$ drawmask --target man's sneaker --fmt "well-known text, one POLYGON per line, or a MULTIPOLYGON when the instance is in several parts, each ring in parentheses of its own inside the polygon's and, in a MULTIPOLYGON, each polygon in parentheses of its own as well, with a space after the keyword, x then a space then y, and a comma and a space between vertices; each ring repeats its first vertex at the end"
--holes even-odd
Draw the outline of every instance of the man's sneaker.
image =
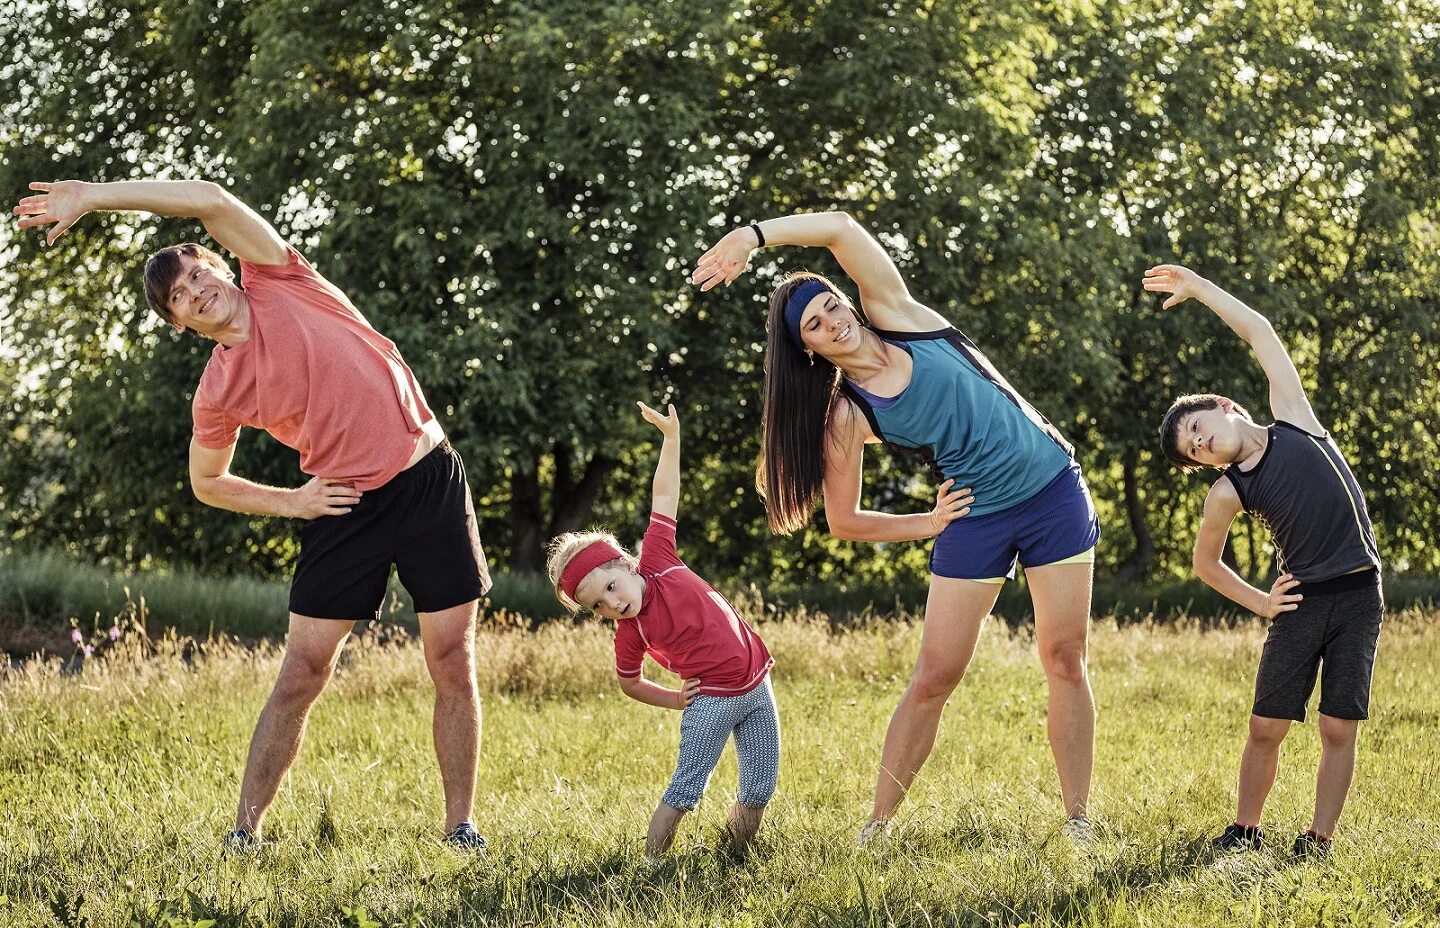
POLYGON ((881 844, 891 834, 891 826, 889 820, 871 820, 861 829, 857 838, 857 847, 863 848, 868 846, 881 844))
POLYGON ((259 849, 260 839, 253 833, 245 829, 236 829, 227 833, 223 840, 223 850, 229 854, 246 854, 253 853, 259 849))
POLYGON ((1229 826, 1218 836, 1211 841, 1211 846, 1215 851, 1227 852, 1260 850, 1263 844, 1264 832, 1257 826, 1242 826, 1237 823, 1229 826))
POLYGON ((1068 819, 1061 829, 1061 833, 1077 845, 1086 845, 1094 843, 1099 837, 1096 827, 1086 816, 1080 815, 1068 819))
POLYGON ((479 851, 486 849, 487 845, 486 839, 478 833, 473 822, 467 820, 456 826, 445 838, 446 844, 458 850, 479 851))
POLYGON ((1296 838, 1292 846, 1291 852, 1292 858, 1319 861, 1327 859, 1331 852, 1332 846, 1332 839, 1324 838, 1312 831, 1307 831, 1296 838))

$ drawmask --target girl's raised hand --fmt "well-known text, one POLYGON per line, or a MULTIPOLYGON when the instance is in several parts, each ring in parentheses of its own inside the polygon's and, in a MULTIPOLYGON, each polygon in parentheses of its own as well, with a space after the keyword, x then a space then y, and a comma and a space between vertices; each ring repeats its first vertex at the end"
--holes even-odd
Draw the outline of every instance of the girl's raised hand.
POLYGON ((644 403, 636 401, 645 420, 656 426, 662 433, 666 439, 677 439, 679 435, 679 427, 678 415, 673 404, 668 404, 668 415, 662 414, 644 403))
POLYGON ((755 233, 749 226, 735 229, 725 235, 720 241, 701 256, 691 277, 692 282, 705 291, 722 284, 727 286, 746 269, 750 256, 758 246, 755 233))
POLYGON ((955 480, 951 478, 942 483, 937 492, 937 504, 930 514, 931 524, 937 535, 941 532, 952 522, 968 514, 974 499, 971 488, 952 489, 955 480))
POLYGON ((1143 282, 1144 289, 1148 291, 1168 292, 1172 294, 1162 305, 1162 309, 1168 309, 1192 297, 1202 278, 1194 272, 1182 266, 1174 265, 1159 265, 1146 270, 1143 282))
POLYGON ((90 210, 84 202, 85 183, 78 181, 59 181, 53 183, 33 182, 28 185, 36 194, 22 198, 12 210, 14 214, 24 217, 16 224, 21 228, 25 228, 49 225, 53 226, 46 234, 46 245, 53 244, 58 237, 90 210))

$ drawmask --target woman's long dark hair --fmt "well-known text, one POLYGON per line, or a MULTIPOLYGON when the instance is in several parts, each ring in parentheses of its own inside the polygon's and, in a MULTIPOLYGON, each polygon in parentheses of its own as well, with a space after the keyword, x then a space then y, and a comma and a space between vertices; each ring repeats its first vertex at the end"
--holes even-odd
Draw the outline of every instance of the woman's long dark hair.
POLYGON ((805 351, 791 341, 784 322, 785 305, 797 287, 809 280, 819 280, 839 295, 840 291, 823 276, 802 270, 787 276, 771 293, 768 317, 761 457, 757 467, 756 486, 764 501, 770 530, 778 534, 789 534, 806 525, 823 483, 826 431, 831 410, 839 393, 840 374, 835 365, 817 354, 812 363, 805 351))

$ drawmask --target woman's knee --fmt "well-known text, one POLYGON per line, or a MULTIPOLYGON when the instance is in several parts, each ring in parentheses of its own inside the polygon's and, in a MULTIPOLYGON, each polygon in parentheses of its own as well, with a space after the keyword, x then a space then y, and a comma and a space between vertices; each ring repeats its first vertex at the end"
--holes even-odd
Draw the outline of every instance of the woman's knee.
POLYGON ((1085 640, 1080 640, 1051 643, 1040 648, 1040 659, 1048 680, 1078 685, 1086 681, 1087 673, 1086 662, 1087 652, 1085 640))

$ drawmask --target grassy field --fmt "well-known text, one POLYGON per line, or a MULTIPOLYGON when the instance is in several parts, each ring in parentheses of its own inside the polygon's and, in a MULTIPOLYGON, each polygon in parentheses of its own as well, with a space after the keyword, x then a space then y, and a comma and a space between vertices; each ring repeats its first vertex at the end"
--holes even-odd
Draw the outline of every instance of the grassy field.
MULTIPOLYGON (((1440 612, 1411 610, 1387 621, 1375 686, 1375 718, 1362 729, 1360 769, 1331 862, 1297 866, 1276 850, 1215 861, 1205 853, 1206 839, 1229 820, 1253 672, 1264 631, 1257 623, 1226 629, 1095 622, 1090 666, 1100 712, 1095 811, 1104 831, 1099 844, 1079 850, 1058 834, 1059 802, 1043 726, 1044 690, 1032 640, 992 621, 970 675, 949 704, 936 751, 904 810, 893 842, 857 851, 852 839, 867 810, 883 729, 909 674, 920 630, 911 619, 838 632, 801 614, 760 626, 778 659, 774 681, 785 733, 781 787, 757 849, 739 859, 717 837, 736 773, 728 751, 703 807, 684 823, 674 856, 657 869, 642 861, 643 828, 672 767, 679 715, 627 701, 613 684, 607 628, 552 624, 536 632, 483 630, 478 652, 486 712, 478 817, 492 849, 481 857, 458 856, 438 843, 440 783, 429 741, 430 690, 417 645, 365 637, 351 644, 335 683, 316 707, 303 753, 268 820, 267 846, 253 859, 221 856, 249 733, 278 666, 277 650, 128 637, 75 673, 34 661, 0 683, 0 925, 189 925, 1013 925, 1426 925, 1440 922, 1440 827, 1434 784, 1440 779, 1440 612)), ((1318 742, 1313 724, 1297 727, 1286 745, 1265 825, 1284 844, 1308 823, 1318 742)))

